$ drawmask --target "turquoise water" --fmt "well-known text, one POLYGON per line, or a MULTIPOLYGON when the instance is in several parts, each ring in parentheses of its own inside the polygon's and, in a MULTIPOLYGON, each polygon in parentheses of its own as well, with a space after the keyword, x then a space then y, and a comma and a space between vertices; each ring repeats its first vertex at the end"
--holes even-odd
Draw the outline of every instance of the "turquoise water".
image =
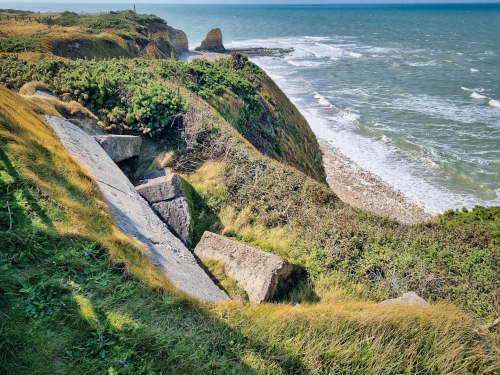
MULTIPOLYGON (((284 59, 267 57, 255 59, 277 82, 304 114, 318 136, 328 140, 361 166, 375 173, 414 200, 436 213, 452 207, 483 205, 500 205, 500 5, 410 6, 264 6, 138 5, 138 11, 163 16, 171 25, 187 31, 191 47, 196 47, 210 28, 221 27, 227 47, 267 46, 294 47, 295 51, 284 59)), ((91 11, 129 8, 129 5, 105 4, 55 5, 6 4, 10 7, 43 10, 62 10, 91 11)))

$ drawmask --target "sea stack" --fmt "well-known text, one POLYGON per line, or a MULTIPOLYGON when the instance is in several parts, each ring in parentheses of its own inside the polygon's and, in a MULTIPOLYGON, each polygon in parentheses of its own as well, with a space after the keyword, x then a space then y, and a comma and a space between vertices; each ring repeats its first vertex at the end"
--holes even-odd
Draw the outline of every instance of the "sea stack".
POLYGON ((220 28, 215 28, 208 32, 206 37, 201 44, 201 46, 196 48, 196 51, 223 52, 227 51, 226 50, 223 44, 223 37, 220 28))

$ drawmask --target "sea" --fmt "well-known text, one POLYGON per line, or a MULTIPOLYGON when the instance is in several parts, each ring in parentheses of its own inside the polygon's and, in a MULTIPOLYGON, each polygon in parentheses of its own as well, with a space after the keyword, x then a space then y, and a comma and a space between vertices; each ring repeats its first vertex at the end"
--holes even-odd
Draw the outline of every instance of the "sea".
MULTIPOLYGON (((271 47, 294 48, 293 52, 283 58, 261 57, 252 59, 271 76, 305 116, 317 136, 328 141, 357 164, 375 174, 432 213, 439 213, 451 208, 500 205, 500 4, 415 5, 175 5, 136 3, 137 12, 156 14, 187 33, 191 48, 197 47, 210 28, 221 27, 226 47, 271 47)), ((29 3, 0 1, 0 8, 28 9, 38 11, 56 11, 97 12, 132 8, 132 3, 29 3)))

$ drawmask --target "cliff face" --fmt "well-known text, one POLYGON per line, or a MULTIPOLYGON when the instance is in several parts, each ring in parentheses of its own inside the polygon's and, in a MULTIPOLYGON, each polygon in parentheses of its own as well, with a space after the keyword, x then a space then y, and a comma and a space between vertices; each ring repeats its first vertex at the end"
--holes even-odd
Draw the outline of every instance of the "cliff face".
POLYGON ((163 19, 155 16, 140 15, 130 11, 101 14, 79 14, 68 12, 57 14, 38 14, 20 15, 15 18, 10 17, 0 11, 0 18, 8 20, 0 25, 0 35, 5 36, 5 41, 0 46, 0 52, 45 52, 64 57, 75 58, 96 58, 100 59, 118 57, 145 57, 151 59, 177 58, 178 54, 188 50, 188 41, 185 33, 168 25, 163 19))
POLYGON ((178 53, 187 52, 189 49, 188 40, 186 35, 184 31, 176 29, 172 27, 168 26, 168 37, 170 42, 174 47, 177 52, 178 53))
POLYGON ((197 52, 198 51, 224 52, 226 50, 223 44, 223 38, 221 30, 219 28, 215 28, 208 32, 206 38, 202 41, 201 46, 196 48, 197 52))

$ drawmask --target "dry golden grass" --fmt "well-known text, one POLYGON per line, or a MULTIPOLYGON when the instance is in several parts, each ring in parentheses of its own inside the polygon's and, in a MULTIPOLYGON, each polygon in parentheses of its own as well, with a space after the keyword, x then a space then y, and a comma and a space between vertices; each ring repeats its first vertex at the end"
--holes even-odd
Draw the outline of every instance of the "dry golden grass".
MULTIPOLYGON (((174 289, 166 277, 151 264, 148 257, 142 252, 140 244, 125 235, 118 229, 100 192, 98 187, 92 178, 68 153, 51 129, 33 109, 28 100, 0 86, 0 114, 5 120, 0 128, 0 137, 6 146, 9 155, 12 155, 20 166, 27 181, 52 203, 65 209, 66 219, 53 222, 54 230, 61 235, 75 235, 84 236, 107 247, 114 262, 124 262, 131 273, 146 281, 153 287, 174 289)), ((43 98, 43 106, 49 112, 58 112, 57 101, 43 98)))
POLYGON ((94 120, 97 122, 97 117, 91 112, 76 101, 64 102, 54 98, 40 96, 28 95, 25 98, 31 105, 34 111, 41 114, 45 114, 65 118, 86 118, 94 120))
POLYGON ((43 82, 37 81, 33 81, 23 85, 19 91, 20 96, 21 95, 34 95, 37 90, 50 92, 48 85, 43 82))
MULTIPOLYGON (((15 19, 13 15, 9 15, 10 19, 7 20, 7 13, 0 13, 0 35, 5 37, 20 36, 41 36, 49 34, 62 34, 76 32, 80 30, 80 28, 76 26, 70 27, 65 27, 58 25, 49 25, 35 21, 38 16, 36 15, 31 15, 31 21, 27 18, 23 19, 19 18, 15 19)), ((46 14, 42 15, 46 17, 46 14)))
MULTIPOLYGON (((305 306, 278 305, 268 304, 239 306, 233 303, 221 305, 215 309, 225 319, 232 322, 232 326, 267 343, 272 343, 283 352, 282 361, 290 361, 300 356, 304 373, 380 374, 384 373, 431 374, 495 373, 500 370, 498 357, 475 333, 475 321, 451 305, 439 304, 428 307, 402 306, 385 306, 364 302, 331 301, 331 303, 305 306)), ((255 357, 248 360, 255 366, 255 357)))

